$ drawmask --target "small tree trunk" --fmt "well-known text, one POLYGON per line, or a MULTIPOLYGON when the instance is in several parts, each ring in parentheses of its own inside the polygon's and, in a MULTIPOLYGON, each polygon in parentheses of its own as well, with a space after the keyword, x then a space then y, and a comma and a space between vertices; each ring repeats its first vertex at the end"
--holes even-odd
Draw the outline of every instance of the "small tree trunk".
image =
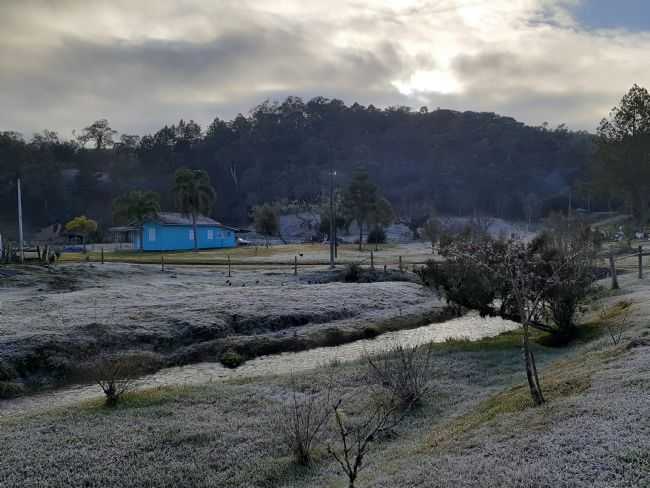
POLYGON ((193 212, 192 215, 193 234, 194 240, 194 251, 197 252, 198 250, 198 238, 196 220, 196 213, 193 212))

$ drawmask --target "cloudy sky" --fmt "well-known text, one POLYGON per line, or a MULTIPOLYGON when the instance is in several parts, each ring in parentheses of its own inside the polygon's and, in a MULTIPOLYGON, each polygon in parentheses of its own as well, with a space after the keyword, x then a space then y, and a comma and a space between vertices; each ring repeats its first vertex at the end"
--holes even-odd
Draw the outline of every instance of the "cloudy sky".
POLYGON ((645 0, 202 0, 0 0, 0 130, 17 130, 28 136, 47 127, 65 136, 99 118, 107 118, 120 133, 146 133, 184 117, 207 125, 215 116, 228 119, 268 98, 280 99, 290 94, 308 98, 319 95, 378 106, 403 105, 489 111, 510 115, 533 125, 567 123, 571 128, 591 130, 634 82, 650 87, 650 3, 645 0))

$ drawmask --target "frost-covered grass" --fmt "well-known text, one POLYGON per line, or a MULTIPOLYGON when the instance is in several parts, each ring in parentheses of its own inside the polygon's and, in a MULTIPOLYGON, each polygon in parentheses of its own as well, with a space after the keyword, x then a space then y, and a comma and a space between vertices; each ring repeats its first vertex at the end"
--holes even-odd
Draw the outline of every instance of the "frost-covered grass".
MULTIPOLYGON (((638 282, 626 278, 618 295, 603 297, 600 302, 608 308, 624 298, 632 301, 635 308, 620 346, 612 346, 606 336, 590 335, 577 343, 560 348, 543 346, 543 336, 537 336, 534 347, 548 404, 534 409, 527 398, 517 331, 473 344, 457 340, 434 345, 432 389, 423 406, 406 417, 393 434, 374 443, 358 483, 359 487, 585 487, 594 488, 650 486, 650 425, 647 402, 650 397, 650 346, 628 347, 631 338, 650 335, 647 298, 650 281, 638 282)), ((118 407, 108 410, 95 401, 48 413, 0 420, 0 441, 3 445, 0 479, 6 486, 120 486, 319 487, 345 487, 345 480, 323 447, 334 435, 329 431, 316 449, 313 469, 298 468, 273 429, 272 412, 289 398, 293 383, 301 389, 322 388, 333 374, 339 395, 345 395, 345 414, 353 419, 367 408, 370 397, 364 390, 366 368, 362 362, 337 363, 300 375, 245 379, 196 387, 166 388, 130 393, 118 407)))
POLYGON ((230 348, 247 357, 341 342, 356 338, 364 331, 379 326, 387 320, 404 316, 422 317, 443 306, 430 290, 411 282, 346 283, 332 282, 333 274, 326 271, 305 272, 296 277, 289 271, 267 271, 235 270, 229 278, 225 270, 199 266, 170 266, 163 274, 157 266, 119 263, 101 264, 68 264, 49 269, 38 267, 15 267, 19 274, 6 280, 0 296, 0 370, 4 367, 22 382, 68 380, 71 368, 102 354, 146 350, 161 355, 161 365, 166 365, 218 359, 230 348))
MULTIPOLYGON (((629 347, 633 339, 650 337, 650 281, 623 276, 619 293, 603 292, 583 321, 587 331, 574 344, 554 348, 543 334, 534 333, 534 348, 541 374, 541 381, 548 403, 540 408, 533 408, 528 398, 519 347, 522 333, 516 331, 476 342, 452 340, 433 346, 432 389, 422 405, 398 426, 393 434, 374 443, 357 486, 362 487, 592 487, 597 488, 650 486, 650 423, 647 416, 650 393, 650 346, 629 347), (599 334, 598 316, 616 316, 621 301, 631 302, 633 311, 620 346, 612 345, 606 334, 599 334)), ((366 411, 372 396, 364 390, 366 367, 362 362, 333 364, 299 375, 241 379, 195 387, 167 387, 128 393, 116 408, 105 408, 100 400, 85 401, 76 406, 0 420, 0 442, 3 447, 0 468, 0 485, 52 487, 101 486, 344 487, 345 480, 326 452, 325 445, 334 435, 329 428, 315 452, 315 467, 307 469, 296 466, 273 428, 272 413, 291 396, 293 384, 302 389, 322 388, 333 375, 338 395, 345 396, 345 413, 352 419, 366 411)), ((209 276, 191 274, 202 287, 209 276)), ((151 280, 153 276, 142 271, 142 280, 151 280)), ((193 287, 187 280, 182 287, 193 287)))

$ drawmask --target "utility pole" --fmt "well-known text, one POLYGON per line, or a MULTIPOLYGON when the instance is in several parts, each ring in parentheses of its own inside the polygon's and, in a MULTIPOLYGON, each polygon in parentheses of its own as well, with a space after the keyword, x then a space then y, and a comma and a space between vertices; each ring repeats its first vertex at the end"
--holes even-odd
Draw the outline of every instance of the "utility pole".
POLYGON ((334 178, 336 174, 335 170, 331 170, 330 173, 330 228, 329 232, 330 248, 330 269, 335 269, 335 255, 336 241, 335 230, 336 224, 335 224, 334 201, 334 178))
POLYGON ((24 262, 24 254, 23 231, 22 203, 21 186, 21 181, 19 177, 17 180, 17 189, 18 211, 18 217, 19 239, 20 261, 22 265, 24 262))

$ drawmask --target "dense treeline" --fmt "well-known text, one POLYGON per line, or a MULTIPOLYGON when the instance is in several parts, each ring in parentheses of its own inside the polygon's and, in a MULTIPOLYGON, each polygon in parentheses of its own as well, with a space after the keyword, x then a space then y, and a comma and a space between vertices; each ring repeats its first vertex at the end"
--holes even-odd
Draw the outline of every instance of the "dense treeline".
POLYGON ((363 165, 402 219, 428 215, 432 207, 446 214, 469 214, 476 211, 509 218, 522 218, 555 205, 566 208, 569 185, 582 178, 593 151, 593 136, 568 131, 562 126, 550 131, 545 127, 529 127, 512 119, 494 114, 421 109, 415 112, 404 106, 379 109, 319 97, 306 102, 293 96, 280 103, 265 102, 252 110, 248 116, 240 115, 228 122, 217 118, 206 128, 184 120, 143 137, 125 134, 119 136, 103 119, 82 130, 73 141, 61 140, 55 132, 45 131, 28 140, 13 132, 0 133, 0 219, 12 222, 15 211, 15 177, 23 177, 26 224, 33 229, 84 213, 107 225, 111 220, 111 200, 133 189, 159 191, 162 209, 172 209, 174 172, 182 166, 206 170, 216 190, 214 216, 233 225, 248 222, 251 206, 279 199, 317 201, 328 186, 330 169, 336 169, 338 185, 348 181, 355 167, 363 165))

